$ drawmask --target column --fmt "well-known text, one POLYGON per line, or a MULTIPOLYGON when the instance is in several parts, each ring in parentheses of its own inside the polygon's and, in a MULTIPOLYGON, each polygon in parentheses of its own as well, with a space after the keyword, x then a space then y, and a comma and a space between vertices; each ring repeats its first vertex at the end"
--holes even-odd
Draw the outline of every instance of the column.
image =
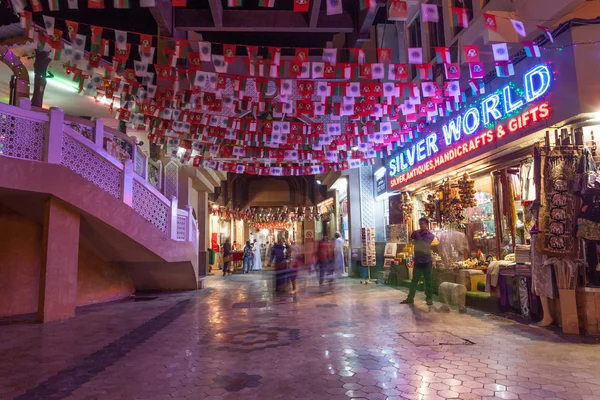
POLYGON ((209 228, 210 218, 210 213, 208 199, 208 192, 198 191, 197 212, 197 219, 199 232, 198 241, 198 257, 199 255, 198 265, 199 275, 204 276, 208 274, 208 254, 207 250, 210 246, 209 228))
POLYGON ((74 317, 76 304, 77 290, 78 261, 80 216, 77 212, 55 198, 50 198, 46 203, 45 218, 43 232, 43 256, 40 283, 40 289, 38 311, 38 321, 43 322, 58 321, 74 317))

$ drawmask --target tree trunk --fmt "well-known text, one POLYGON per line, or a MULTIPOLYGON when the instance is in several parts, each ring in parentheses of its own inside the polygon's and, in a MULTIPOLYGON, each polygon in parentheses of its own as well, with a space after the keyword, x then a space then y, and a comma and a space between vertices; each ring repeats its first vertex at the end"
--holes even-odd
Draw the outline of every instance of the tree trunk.
POLYGON ((32 98, 32 106, 38 107, 42 107, 44 94, 47 80, 46 79, 46 75, 47 69, 51 60, 49 57, 49 53, 47 52, 37 50, 35 51, 34 72, 34 90, 32 98))

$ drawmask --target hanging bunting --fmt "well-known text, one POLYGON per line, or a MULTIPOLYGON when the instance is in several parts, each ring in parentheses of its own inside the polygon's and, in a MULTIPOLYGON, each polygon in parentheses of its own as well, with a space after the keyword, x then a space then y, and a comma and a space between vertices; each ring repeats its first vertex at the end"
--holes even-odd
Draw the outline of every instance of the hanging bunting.
POLYGON ((309 0, 294 0, 294 9, 293 7, 294 12, 309 12, 309 6, 310 4, 309 0))
POLYGON ((540 29, 551 43, 554 43, 554 39, 552 34, 549 28, 542 26, 537 25, 537 28, 540 29))
POLYGON ((533 41, 527 41, 522 43, 524 47, 527 57, 541 57, 541 53, 538 45, 533 41))
POLYGON ((421 6, 421 14, 422 22, 430 22, 437 23, 439 22, 439 18, 438 5, 434 4, 422 3, 421 6))
POLYGON ((523 37, 525 37, 527 36, 525 28, 522 22, 518 20, 510 19, 511 22, 514 29, 517 34, 523 37))
POLYGON ((423 62, 423 55, 422 48, 408 48, 408 60, 409 64, 422 64, 423 62))
POLYGON ((486 13, 482 13, 482 17, 484 18, 485 26, 486 30, 497 31, 497 25, 496 16, 493 14, 486 13))
POLYGON ((275 0, 259 0, 258 5, 259 7, 268 8, 273 8, 275 4, 275 0))
POLYGON ((450 52, 448 47, 434 47, 434 48, 436 55, 436 59, 438 63, 442 64, 447 64, 451 63, 451 59, 450 52))
POLYGON ((227 0, 227 5, 228 7, 233 8, 242 7, 243 5, 243 0, 227 0))
POLYGON ((341 14, 343 13, 342 0, 326 0, 326 10, 327 15, 336 15, 341 14))
POLYGON ((469 62, 469 67, 470 75, 471 79, 481 79, 483 78, 485 74, 484 67, 483 63, 479 62, 471 62, 470 64, 469 62))
POLYGON ((514 66, 511 62, 507 61, 497 61, 496 63, 495 61, 496 72, 498 77, 509 77, 514 75, 514 66))
POLYGON ((467 8, 462 8, 452 7, 451 10, 455 26, 464 28, 468 28, 469 24, 469 12, 467 8))
POLYGON ((480 56, 479 47, 476 45, 464 45, 463 50, 465 58, 465 62, 472 63, 480 62, 480 56))
POLYGON ((509 59, 509 55, 508 48, 506 43, 496 43, 492 45, 493 55, 495 61, 508 61, 509 59))
POLYGON ((105 8, 104 4, 104 0, 88 0, 88 8, 93 9, 103 9, 105 8))

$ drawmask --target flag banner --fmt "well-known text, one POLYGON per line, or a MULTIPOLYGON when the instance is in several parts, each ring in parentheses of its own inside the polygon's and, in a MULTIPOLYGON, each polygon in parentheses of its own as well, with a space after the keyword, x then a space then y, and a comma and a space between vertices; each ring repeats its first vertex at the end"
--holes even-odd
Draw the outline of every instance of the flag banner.
POLYGON ((198 41, 199 52, 201 61, 210 62, 212 61, 211 52, 211 42, 205 41, 200 41, 199 43, 198 41))
POLYGON ((323 48, 322 61, 323 61, 331 65, 335 66, 337 62, 337 49, 333 48, 325 48, 324 50, 323 48))
POLYGON ((293 8, 294 12, 309 12, 310 1, 308 0, 294 0, 294 4, 293 8))
POLYGON ((116 49, 125 50, 127 47, 127 33, 128 32, 124 31, 115 30, 114 32, 115 36, 115 45, 116 49))
POLYGON ((229 63, 233 63, 235 62, 236 52, 237 46, 234 44, 223 44, 223 54, 225 62, 229 63))
POLYGON ((497 25, 496 16, 492 14, 487 13, 483 13, 482 15, 484 19, 485 25, 485 29, 493 31, 497 31, 497 25))
POLYGON ((527 35, 524 25, 521 21, 512 19, 510 19, 511 22, 516 33, 521 36, 524 37, 528 36, 527 35))
POLYGON ((259 7, 268 8, 273 8, 275 4, 275 0, 259 0, 258 5, 259 7))
POLYGON ((33 13, 34 12, 41 12, 43 11, 43 7, 40 0, 31 0, 31 5, 33 13))
POLYGON ((527 57, 541 57, 541 53, 538 45, 533 41, 526 41, 524 42, 523 43, 524 49, 526 53, 527 57))
POLYGON ((44 15, 43 18, 44 25, 46 29, 47 34, 50 36, 54 33, 55 24, 55 20, 54 17, 52 17, 44 15))
POLYGON ((471 62, 473 63, 469 63, 469 67, 470 75, 471 79, 481 79, 484 77, 485 73, 484 67, 483 63, 479 62, 471 62))
POLYGON ((308 59, 309 53, 307 48, 296 48, 295 51, 295 60, 300 62, 304 62, 308 61, 308 59))
POLYGON ((468 82, 471 89, 474 94, 480 95, 485 93, 485 83, 479 80, 469 80, 468 82))
POLYGON ((507 43, 494 43, 496 44, 492 44, 493 56, 495 61, 508 61, 509 59, 509 55, 508 50, 507 43))
POLYGON ((85 46, 87 37, 85 35, 77 34, 75 39, 72 43, 73 50, 80 51, 82 52, 85 51, 85 46))
POLYGON ((404 80, 408 78, 408 69, 406 64, 389 64, 388 67, 388 80, 404 80))
POLYGON ((554 39, 552 34, 549 28, 542 26, 537 25, 537 29, 538 28, 543 31, 544 34, 551 43, 554 43, 554 39))
POLYGON ((392 57, 392 53, 390 48, 378 48, 377 51, 378 58, 378 62, 383 63, 387 63, 391 62, 392 57))
POLYGON ((446 79, 452 80, 459 79, 461 74, 460 67, 459 63, 450 63, 448 64, 444 64, 445 73, 446 79))
POLYGON ((269 59, 273 65, 279 66, 281 63, 281 48, 275 47, 269 47, 268 49, 269 59))
POLYGON ((324 62, 312 62, 312 78, 315 79, 323 78, 324 76, 324 66, 325 68, 324 62))
POLYGON ((243 0, 228 0, 227 2, 227 6, 231 8, 243 7, 243 0))
POLYGON ((326 0, 326 10, 327 15, 335 15, 342 14, 343 12, 342 0, 326 0))
POLYGON ((93 9, 103 9, 105 8, 104 4, 104 0, 88 0, 88 8, 93 9))
POLYGON ((449 97, 453 97, 458 98, 461 94, 460 86, 459 81, 446 81, 444 84, 444 91, 445 96, 449 97))
POLYGON ((468 28, 469 24, 469 12, 467 8, 462 8, 452 7, 451 10, 455 26, 464 28, 468 28))
MULTIPOLYGON (((119 9, 127 9, 131 8, 130 0, 113 0, 113 7, 119 9)), ((184 0, 183 0, 184 2, 186 1, 184 0)))
POLYGON ((78 0, 67 0, 67 3, 68 9, 74 10, 72 9, 78 9, 78 0))
POLYGON ((224 56, 220 55, 217 55, 213 54, 212 57, 213 64, 214 68, 217 73, 226 73, 228 68, 228 64, 224 61, 224 56))
POLYGON ((421 6, 421 14, 422 22, 432 22, 437 23, 439 22, 439 18, 438 5, 436 4, 432 4, 422 3, 421 6))
POLYGON ((499 62, 495 62, 496 72, 498 77, 509 77, 514 75, 514 66, 511 62, 505 61, 497 61, 499 62))
POLYGON ((408 48, 408 60, 409 64, 421 64, 423 63, 423 59, 422 48, 408 48))
POLYGON ((152 46, 153 42, 153 38, 152 35, 140 34, 140 38, 139 51, 141 53, 149 53, 153 47, 152 46))
POLYGON ((436 55, 436 59, 439 64, 443 64, 441 63, 447 64, 451 63, 451 59, 450 52, 448 47, 434 47, 434 48, 436 55))
POLYGON ((360 65, 364 64, 365 60, 365 54, 363 49, 357 48, 352 48, 354 49, 349 49, 350 54, 349 55, 349 59, 350 63, 357 63, 360 65))
POLYGON ((428 79, 432 79, 432 64, 427 63, 429 64, 421 64, 415 65, 416 68, 418 72, 419 78, 419 79, 423 80, 428 79))
POLYGON ((49 11, 59 11, 60 8, 58 0, 48 0, 48 3, 49 11))
POLYGON ((480 62, 480 54, 479 49, 477 45, 464 45, 463 50, 465 58, 465 62, 472 63, 476 63, 480 62))

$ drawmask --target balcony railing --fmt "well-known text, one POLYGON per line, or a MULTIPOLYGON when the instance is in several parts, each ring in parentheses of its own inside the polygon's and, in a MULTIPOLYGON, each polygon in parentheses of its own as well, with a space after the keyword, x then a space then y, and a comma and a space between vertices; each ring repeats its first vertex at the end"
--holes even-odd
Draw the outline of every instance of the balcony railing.
POLYGON ((179 210, 176 196, 167 198, 152 184, 147 181, 149 160, 129 138, 121 133, 104 127, 102 120, 91 121, 65 115, 61 109, 51 108, 49 112, 32 110, 29 99, 21 99, 20 108, 0 102, 0 156, 9 157, 33 161, 60 164, 92 183, 129 206, 172 240, 192 242, 198 252, 198 225, 193 215, 191 205, 179 210), (131 153, 111 155, 106 146, 116 139, 120 141, 127 140, 131 143, 131 153))

